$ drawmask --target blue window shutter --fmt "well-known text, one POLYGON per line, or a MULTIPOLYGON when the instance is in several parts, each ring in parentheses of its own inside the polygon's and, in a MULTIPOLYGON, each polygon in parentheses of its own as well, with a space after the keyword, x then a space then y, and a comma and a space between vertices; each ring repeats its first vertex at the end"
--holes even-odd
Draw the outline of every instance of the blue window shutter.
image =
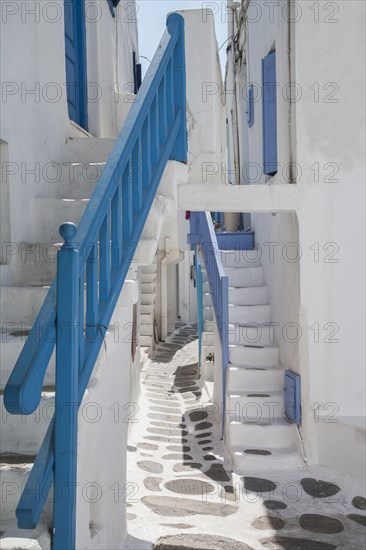
POLYGON ((277 150, 277 111, 276 88, 276 53, 271 53, 262 60, 262 90, 263 112, 263 164, 264 174, 272 175, 276 173, 278 169, 277 150))
POLYGON ((247 123, 249 127, 252 127, 254 123, 254 89, 253 85, 250 85, 247 90, 247 112, 246 110, 247 116, 247 123))

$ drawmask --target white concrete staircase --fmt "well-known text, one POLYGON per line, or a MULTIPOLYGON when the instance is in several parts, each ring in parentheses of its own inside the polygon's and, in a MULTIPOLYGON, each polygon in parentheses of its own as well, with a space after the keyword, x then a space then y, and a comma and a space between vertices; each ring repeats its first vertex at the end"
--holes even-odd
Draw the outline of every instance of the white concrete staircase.
MULTIPOLYGON (((1 548, 51 548, 51 541, 48 530, 52 525, 52 510, 50 504, 46 509, 37 530, 30 532, 19 531, 16 526, 15 510, 31 468, 54 412, 55 361, 53 356, 45 378, 41 402, 37 411, 27 417, 8 414, 3 405, 3 391, 56 272, 56 252, 60 244, 59 225, 67 220, 78 223, 96 183, 95 174, 102 171, 115 140, 102 140, 98 148, 98 138, 81 138, 70 141, 66 150, 67 156, 65 162, 60 162, 57 183, 40 185, 34 201, 34 231, 27 235, 27 242, 20 245, 16 254, 12 256, 10 265, 1 266, 2 284, 0 295, 1 304, 0 387, 1 414, 0 467, 1 488, 2 492, 0 506, 1 529, 4 533, 1 543, 1 548), (85 168, 89 163, 98 168, 97 172, 85 168), (70 182, 70 167, 73 163, 73 176, 70 182)), ((133 262, 134 266, 139 265, 143 266, 142 282, 143 300, 141 320, 143 338, 149 337, 143 345, 151 345, 154 312, 155 290, 147 292, 147 286, 154 287, 156 277, 156 264, 154 260, 164 222, 164 216, 168 206, 175 207, 171 198, 161 194, 156 196, 133 262)), ((175 166, 182 173, 179 163, 168 162, 171 187, 178 182, 174 180, 175 166)))
POLYGON ((295 425, 287 421, 284 416, 284 372, 279 363, 279 350, 274 341, 271 323, 271 307, 268 297, 268 290, 265 284, 263 267, 257 262, 257 251, 229 251, 221 252, 222 263, 229 280, 229 360, 226 379, 226 403, 225 444, 235 473, 245 473, 248 469, 263 470, 303 466, 300 447, 295 425))
POLYGON ((157 267, 156 257, 154 263, 149 266, 144 266, 142 269, 141 284, 141 306, 140 329, 140 345, 147 348, 148 352, 152 351, 154 344, 154 331, 155 313, 156 291, 157 267))

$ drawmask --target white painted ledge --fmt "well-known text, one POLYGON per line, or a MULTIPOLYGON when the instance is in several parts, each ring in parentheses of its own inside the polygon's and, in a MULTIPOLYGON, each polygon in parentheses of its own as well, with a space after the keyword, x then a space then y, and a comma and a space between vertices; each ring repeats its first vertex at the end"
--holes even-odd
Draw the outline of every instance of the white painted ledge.
POLYGON ((223 207, 226 212, 249 212, 253 213, 268 212, 284 212, 297 211, 299 206, 300 198, 300 191, 297 185, 286 184, 266 185, 239 185, 217 184, 190 183, 181 185, 178 187, 178 205, 180 210, 201 211, 222 211, 223 207))

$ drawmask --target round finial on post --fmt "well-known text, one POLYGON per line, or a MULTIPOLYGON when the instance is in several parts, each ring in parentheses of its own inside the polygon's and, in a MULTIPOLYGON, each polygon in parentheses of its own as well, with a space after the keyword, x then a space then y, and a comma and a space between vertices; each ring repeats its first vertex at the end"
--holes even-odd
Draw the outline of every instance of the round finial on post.
POLYGON ((74 223, 70 222, 65 222, 60 226, 59 231, 60 236, 64 239, 65 243, 63 246, 67 248, 72 248, 74 247, 73 242, 75 236, 77 232, 77 227, 74 223))

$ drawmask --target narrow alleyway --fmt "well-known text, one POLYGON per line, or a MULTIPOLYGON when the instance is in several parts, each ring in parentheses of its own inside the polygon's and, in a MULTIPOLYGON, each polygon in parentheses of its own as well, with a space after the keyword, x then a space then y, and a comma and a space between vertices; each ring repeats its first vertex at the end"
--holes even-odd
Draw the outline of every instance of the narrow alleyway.
POLYGON ((129 538, 128 549, 187 550, 191 549, 214 550, 362 550, 365 546, 366 500, 359 496, 361 489, 354 480, 326 468, 306 466, 299 470, 248 472, 247 476, 239 476, 232 473, 225 461, 220 431, 210 406, 212 384, 201 382, 197 361, 197 339, 195 326, 179 326, 167 343, 160 344, 153 358, 147 361, 142 372, 142 386, 136 423, 131 432, 128 451, 128 481, 126 495, 129 538))

